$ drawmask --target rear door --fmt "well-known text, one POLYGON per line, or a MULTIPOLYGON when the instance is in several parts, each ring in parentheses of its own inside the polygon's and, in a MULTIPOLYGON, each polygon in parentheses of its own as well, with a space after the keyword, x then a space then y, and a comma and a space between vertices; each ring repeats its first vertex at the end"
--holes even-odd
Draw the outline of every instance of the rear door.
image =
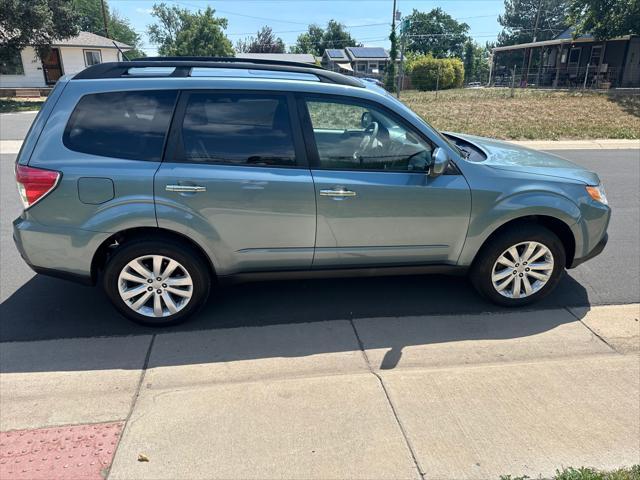
POLYGON ((455 263, 465 240, 471 205, 469 185, 455 168, 436 178, 427 175, 434 145, 395 114, 380 105, 346 97, 316 95, 299 98, 300 115, 303 119, 305 139, 310 146, 310 162, 315 185, 318 217, 314 267, 362 267, 408 265, 436 263, 455 263))
POLYGON ((182 92, 173 123, 165 159, 155 177, 156 208, 159 226, 181 232, 205 244, 219 275, 250 271, 309 268, 312 261, 315 238, 316 211, 313 182, 306 160, 301 132, 295 119, 295 101, 291 95, 277 92, 199 91, 182 92))

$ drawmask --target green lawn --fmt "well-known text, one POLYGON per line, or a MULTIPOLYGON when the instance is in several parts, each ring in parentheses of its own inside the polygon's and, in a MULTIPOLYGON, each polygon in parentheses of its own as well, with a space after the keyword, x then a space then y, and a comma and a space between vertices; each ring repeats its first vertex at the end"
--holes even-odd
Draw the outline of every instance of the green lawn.
POLYGON ((36 111, 40 109, 46 99, 45 97, 35 98, 15 98, 0 98, 0 113, 27 111, 36 111))
POLYGON ((502 139, 525 140, 626 139, 640 139, 640 95, 571 91, 525 90, 515 89, 513 99, 508 88, 486 88, 482 89, 461 89, 441 91, 436 98, 435 92, 406 91, 401 93, 401 100, 435 127, 439 129, 502 139))
MULTIPOLYGON (((556 475, 552 476, 552 480, 640 480, 640 465, 635 465, 630 468, 625 468, 609 471, 602 471, 590 468, 583 467, 575 469, 571 467, 556 471, 556 475)), ((502 475, 499 480, 536 480, 526 476, 522 476, 516 477, 509 475, 502 475)))

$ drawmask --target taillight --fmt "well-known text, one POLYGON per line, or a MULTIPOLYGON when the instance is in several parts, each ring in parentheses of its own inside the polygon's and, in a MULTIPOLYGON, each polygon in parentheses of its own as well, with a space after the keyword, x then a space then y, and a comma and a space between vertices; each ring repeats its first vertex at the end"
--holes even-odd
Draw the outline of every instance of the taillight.
POLYGON ((20 197, 25 209, 33 205, 43 198, 55 188, 61 176, 60 172, 20 165, 16 165, 15 172, 16 180, 20 197))

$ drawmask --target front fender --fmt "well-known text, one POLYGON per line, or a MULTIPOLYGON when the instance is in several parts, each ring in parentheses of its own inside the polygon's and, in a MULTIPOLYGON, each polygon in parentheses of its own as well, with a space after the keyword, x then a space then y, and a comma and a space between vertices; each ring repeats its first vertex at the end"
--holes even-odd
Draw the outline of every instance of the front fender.
POLYGON ((576 244, 576 251, 582 251, 581 231, 578 224, 581 217, 581 212, 577 205, 569 199, 557 193, 546 191, 528 191, 524 192, 517 192, 499 197, 493 201, 475 192, 472 212, 466 241, 458 261, 459 265, 470 266, 475 256, 488 238, 501 227, 513 221, 530 216, 541 216, 552 217, 565 223, 572 231, 576 244))

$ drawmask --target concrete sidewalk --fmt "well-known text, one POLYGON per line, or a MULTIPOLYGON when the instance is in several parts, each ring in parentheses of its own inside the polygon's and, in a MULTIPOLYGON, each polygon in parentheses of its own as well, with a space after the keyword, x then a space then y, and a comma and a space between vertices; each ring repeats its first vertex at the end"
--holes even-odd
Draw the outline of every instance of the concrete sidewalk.
POLYGON ((634 305, 493 314, 365 319, 172 333, 145 336, 7 343, 0 347, 0 430, 101 422, 127 422, 108 475, 110 479, 237 478, 497 478, 501 475, 551 476, 560 466, 589 466, 608 469, 637 463, 640 456, 640 321, 640 305, 634 305))

